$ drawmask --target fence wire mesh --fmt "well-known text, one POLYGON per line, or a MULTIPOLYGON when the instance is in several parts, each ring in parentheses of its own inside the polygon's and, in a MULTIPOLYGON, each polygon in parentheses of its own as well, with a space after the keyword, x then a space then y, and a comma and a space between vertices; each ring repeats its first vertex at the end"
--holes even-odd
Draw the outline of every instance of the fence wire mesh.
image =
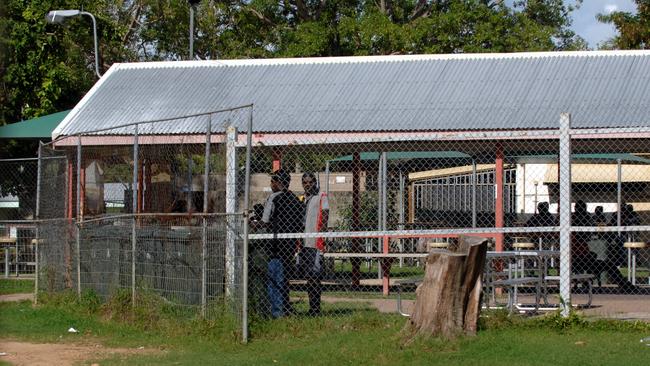
POLYGON ((424 273, 424 259, 430 251, 453 248, 462 234, 490 238, 491 245, 485 275, 485 304, 523 311, 597 302, 601 294, 649 294, 645 219, 648 209, 646 188, 648 144, 643 138, 590 137, 576 130, 541 131, 445 135, 435 133, 255 134, 249 161, 246 156, 249 111, 240 110, 192 118, 193 134, 172 134, 177 121, 138 124, 68 138, 47 154, 57 155, 40 179, 53 182, 41 192, 42 220, 41 289, 92 289, 106 298, 116 289, 149 290, 179 306, 192 307, 205 313, 210 304, 227 302, 246 328, 247 319, 301 315, 346 316, 368 306, 383 311, 397 311, 395 291, 400 290, 401 309, 408 312, 415 296, 414 291, 424 273))
POLYGON ((37 167, 38 159, 0 159, 0 274, 5 277, 33 276, 35 269, 35 225, 34 220, 36 204, 37 167))
MULTIPOLYGON (((180 135, 167 132, 183 120, 148 122, 88 132, 75 136, 70 136, 41 147, 41 163, 38 231, 40 242, 38 287, 42 291, 59 291, 67 289, 78 292, 92 291, 104 299, 129 294, 135 305, 142 296, 150 294, 164 300, 165 306, 178 306, 205 317, 216 317, 224 309, 241 324, 243 313, 243 217, 242 208, 235 205, 228 206, 227 193, 236 198, 244 189, 238 181, 227 182, 226 127, 249 120, 250 112, 245 108, 188 117, 185 121, 197 123, 197 131, 191 135, 180 135)), ((236 171, 235 178, 243 175, 236 171)))

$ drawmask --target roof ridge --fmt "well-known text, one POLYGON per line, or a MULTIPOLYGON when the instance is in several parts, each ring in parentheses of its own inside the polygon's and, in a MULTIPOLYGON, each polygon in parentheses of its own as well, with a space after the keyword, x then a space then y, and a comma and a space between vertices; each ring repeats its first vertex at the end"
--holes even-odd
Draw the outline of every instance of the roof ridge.
POLYGON ((316 57, 294 58, 241 59, 215 60, 169 61, 162 61, 127 63, 114 64, 121 69, 140 69, 174 67, 185 67, 189 68, 200 67, 229 66, 256 66, 289 65, 328 64, 353 63, 392 62, 444 60, 482 60, 509 59, 561 57, 605 57, 628 56, 650 56, 650 50, 600 50, 598 51, 557 51, 535 52, 491 53, 433 54, 398 55, 360 56, 316 57))

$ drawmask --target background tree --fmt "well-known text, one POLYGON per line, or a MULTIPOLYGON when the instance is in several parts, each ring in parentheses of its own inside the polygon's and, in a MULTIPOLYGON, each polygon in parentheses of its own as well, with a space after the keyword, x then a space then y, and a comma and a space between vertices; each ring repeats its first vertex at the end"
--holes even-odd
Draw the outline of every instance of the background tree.
POLYGON ((650 49, 650 0, 635 0, 637 8, 636 15, 629 12, 613 12, 607 15, 601 14, 597 15, 598 20, 604 23, 613 24, 618 31, 618 35, 604 43, 600 48, 619 49, 650 49))
MULTIPOLYGON (((570 30, 572 6, 567 6, 563 0, 518 0, 511 2, 496 0, 203 0, 196 9, 195 56, 202 59, 369 55, 432 53, 499 52, 586 49, 584 41, 570 30)), ((94 14, 98 20, 101 66, 104 71, 115 62, 185 59, 188 50, 189 8, 186 0, 5 0, 0 3, 0 103, 0 125, 72 108, 95 81, 93 70, 94 56, 91 25, 86 17, 71 18, 64 26, 47 24, 43 17, 51 9, 83 9, 94 14)))

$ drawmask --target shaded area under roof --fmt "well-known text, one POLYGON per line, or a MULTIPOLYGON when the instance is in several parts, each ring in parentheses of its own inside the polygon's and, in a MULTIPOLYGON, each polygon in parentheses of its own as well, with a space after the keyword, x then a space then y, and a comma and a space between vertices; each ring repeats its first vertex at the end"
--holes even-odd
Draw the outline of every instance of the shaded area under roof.
POLYGON ((0 139, 50 139, 52 135, 52 132, 68 114, 70 110, 59 112, 43 116, 20 122, 13 123, 0 127, 0 139))

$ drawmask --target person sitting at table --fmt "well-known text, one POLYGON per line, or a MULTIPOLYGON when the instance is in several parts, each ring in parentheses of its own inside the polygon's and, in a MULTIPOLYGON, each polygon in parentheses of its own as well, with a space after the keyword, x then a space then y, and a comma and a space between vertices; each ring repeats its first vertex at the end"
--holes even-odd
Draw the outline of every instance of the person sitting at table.
MULTIPOLYGON (((537 206, 537 213, 530 217, 526 223, 526 227, 545 227, 558 226, 559 222, 557 216, 550 213, 549 210, 549 202, 540 202, 537 206)), ((540 240, 548 242, 554 239, 552 238, 558 236, 554 233, 538 233, 534 235, 531 235, 531 239, 536 243, 540 240)))
MULTIPOLYGON (((575 232, 572 234, 571 249, 571 256, 575 273, 589 273, 595 275, 600 272, 598 268, 594 268, 597 263, 597 254, 591 251, 590 251, 588 243, 591 238, 591 233, 587 232, 575 232)), ((587 210, 587 206, 585 202, 579 199, 575 204, 573 213, 571 217, 571 222, 572 226, 594 226, 593 218, 587 210)))

